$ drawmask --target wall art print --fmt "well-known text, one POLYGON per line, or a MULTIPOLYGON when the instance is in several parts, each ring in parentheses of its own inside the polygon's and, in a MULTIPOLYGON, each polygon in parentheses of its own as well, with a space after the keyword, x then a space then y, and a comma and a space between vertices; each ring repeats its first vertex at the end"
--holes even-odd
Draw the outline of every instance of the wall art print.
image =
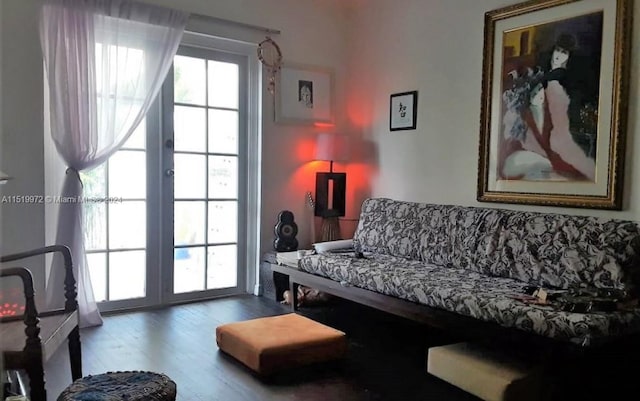
POLYGON ((488 12, 485 17, 485 32, 478 197, 478 201, 537 204, 563 206, 620 209, 622 198, 622 181, 626 122, 628 65, 632 0, 535 0, 488 12))
POLYGON ((333 70, 325 68, 295 64, 284 64, 280 70, 275 108, 275 122, 289 124, 333 124, 333 70))
POLYGON ((417 105, 418 91, 410 91, 408 92, 398 93, 390 95, 390 110, 389 125, 390 131, 409 130, 415 130, 417 125, 417 105))

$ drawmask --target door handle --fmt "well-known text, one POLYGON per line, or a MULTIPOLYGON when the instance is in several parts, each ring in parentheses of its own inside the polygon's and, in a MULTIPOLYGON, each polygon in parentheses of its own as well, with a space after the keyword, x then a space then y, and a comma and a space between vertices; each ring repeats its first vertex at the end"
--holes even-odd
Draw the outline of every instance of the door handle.
POLYGON ((173 168, 169 168, 165 170, 165 176, 168 177, 174 177, 174 175, 175 173, 173 168))
POLYGON ((165 147, 168 149, 173 149, 174 147, 174 141, 171 139, 167 139, 165 142, 165 147))

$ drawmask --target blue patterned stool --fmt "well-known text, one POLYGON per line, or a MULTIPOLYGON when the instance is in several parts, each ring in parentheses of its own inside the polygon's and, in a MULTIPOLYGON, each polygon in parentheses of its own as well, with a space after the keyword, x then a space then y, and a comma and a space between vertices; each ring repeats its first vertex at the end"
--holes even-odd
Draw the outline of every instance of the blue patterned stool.
POLYGON ((75 381, 58 396, 57 401, 164 401, 176 401, 176 383, 167 376, 163 374, 139 371, 126 371, 124 372, 112 372, 96 375, 90 375, 75 381))

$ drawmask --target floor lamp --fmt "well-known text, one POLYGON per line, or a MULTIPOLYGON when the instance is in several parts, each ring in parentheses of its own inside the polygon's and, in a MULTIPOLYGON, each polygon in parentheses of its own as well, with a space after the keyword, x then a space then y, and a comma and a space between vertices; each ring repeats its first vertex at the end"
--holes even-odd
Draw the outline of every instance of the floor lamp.
POLYGON ((331 241, 340 239, 340 234, 339 217, 345 216, 346 196, 346 173, 333 172, 333 165, 334 161, 346 161, 348 156, 348 141, 345 135, 325 133, 319 133, 317 140, 315 159, 330 162, 329 172, 316 172, 316 189, 315 216, 320 216, 322 219, 321 234, 321 241, 331 241))

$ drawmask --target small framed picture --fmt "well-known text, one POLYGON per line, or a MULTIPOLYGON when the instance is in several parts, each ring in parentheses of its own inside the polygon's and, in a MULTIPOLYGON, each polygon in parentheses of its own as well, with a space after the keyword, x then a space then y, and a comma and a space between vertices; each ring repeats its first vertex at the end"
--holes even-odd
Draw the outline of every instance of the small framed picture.
POLYGON ((417 121, 417 103, 418 91, 412 91, 400 93, 390 95, 390 130, 392 131, 416 129, 417 121))
POLYGON ((325 68, 293 64, 287 64, 281 68, 280 72, 275 114, 277 123, 300 124, 333 123, 333 71, 325 68))

